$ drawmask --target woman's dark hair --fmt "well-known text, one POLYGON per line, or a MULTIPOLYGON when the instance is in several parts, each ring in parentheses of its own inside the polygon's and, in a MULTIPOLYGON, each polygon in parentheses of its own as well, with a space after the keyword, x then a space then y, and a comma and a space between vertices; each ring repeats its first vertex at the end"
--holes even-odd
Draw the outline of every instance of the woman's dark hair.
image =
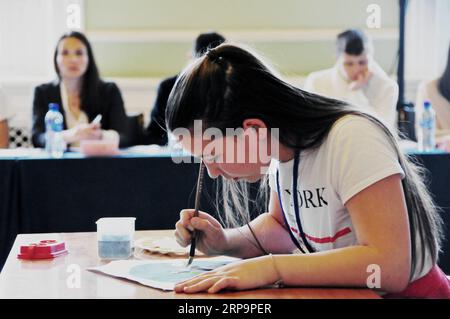
POLYGON ((356 55, 356 56, 361 54, 365 51, 369 49, 370 45, 369 44, 369 40, 365 34, 361 31, 356 29, 349 29, 337 35, 336 49, 338 54, 345 53, 352 55, 356 55))
POLYGON ((443 74, 438 81, 438 89, 441 94, 450 102, 450 46, 449 46, 447 62, 446 67, 443 73, 443 74))
POLYGON ((56 46, 53 59, 55 71, 60 79, 61 78, 60 71, 57 64, 58 47, 61 42, 62 41, 67 38, 75 38, 82 42, 86 48, 88 57, 88 66, 86 71, 83 76, 80 96, 81 100, 81 104, 82 110, 88 113, 88 114, 95 113, 93 109, 99 103, 95 102, 98 100, 98 88, 102 81, 100 78, 97 66, 94 57, 92 48, 88 40, 85 35, 79 32, 75 31, 71 31, 62 35, 59 39, 56 46))
MULTIPOLYGON (((248 51, 236 45, 222 44, 190 64, 179 76, 169 98, 166 111, 167 128, 172 131, 178 128, 192 129, 194 120, 202 120, 203 128, 214 127, 226 134, 226 128, 241 128, 245 118, 260 118, 270 130, 277 128, 279 132, 279 141, 284 145, 298 151, 318 147, 327 136, 335 122, 344 116, 351 114, 363 117, 375 124, 385 133, 387 142, 395 149, 399 162, 405 173, 402 183, 409 216, 412 261, 411 276, 418 270, 423 270, 427 250, 434 262, 437 260, 442 234, 440 217, 426 188, 420 175, 420 168, 414 164, 400 151, 393 133, 375 117, 362 112, 343 102, 307 92, 287 83, 278 77, 259 59, 248 51), (415 243, 421 243, 420 248, 415 243)), ((224 187, 222 197, 219 201, 224 206, 225 216, 241 214, 241 220, 248 220, 249 212, 242 209, 242 195, 246 195, 244 187, 224 187)))

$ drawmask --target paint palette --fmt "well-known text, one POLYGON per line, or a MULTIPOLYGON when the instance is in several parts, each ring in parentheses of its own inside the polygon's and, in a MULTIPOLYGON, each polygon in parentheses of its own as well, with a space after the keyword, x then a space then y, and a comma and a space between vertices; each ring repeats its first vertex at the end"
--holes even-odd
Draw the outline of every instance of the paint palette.
POLYGON ((188 256, 190 246, 185 247, 181 247, 174 238, 170 237, 164 237, 159 239, 147 238, 143 238, 136 240, 134 246, 136 250, 140 249, 144 252, 162 254, 167 255, 188 256))

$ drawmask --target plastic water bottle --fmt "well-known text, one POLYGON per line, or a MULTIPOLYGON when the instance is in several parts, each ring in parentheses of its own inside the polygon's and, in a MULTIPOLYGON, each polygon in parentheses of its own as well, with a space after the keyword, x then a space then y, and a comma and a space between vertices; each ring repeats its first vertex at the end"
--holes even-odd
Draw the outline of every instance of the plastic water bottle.
POLYGON ((419 121, 420 128, 419 137, 419 151, 429 152, 435 150, 435 125, 436 127, 435 113, 429 101, 424 101, 424 110, 422 115, 419 121))
POLYGON ((59 111, 59 105, 55 103, 49 103, 49 110, 45 117, 45 125, 46 129, 45 138, 45 149, 48 154, 53 158, 61 158, 66 148, 66 144, 62 137, 63 123, 63 115, 59 111))

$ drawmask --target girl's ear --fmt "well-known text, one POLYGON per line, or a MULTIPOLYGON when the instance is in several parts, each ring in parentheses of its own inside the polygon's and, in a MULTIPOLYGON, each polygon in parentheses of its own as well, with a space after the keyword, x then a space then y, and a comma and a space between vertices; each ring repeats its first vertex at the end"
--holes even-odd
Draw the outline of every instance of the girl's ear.
POLYGON ((268 133, 268 129, 266 125, 262 120, 258 119, 245 119, 247 120, 244 120, 242 127, 243 125, 244 132, 257 135, 260 141, 265 140, 267 139, 268 133))
POLYGON ((242 125, 243 129, 246 130, 250 128, 256 129, 257 130, 261 128, 267 129, 267 127, 265 123, 261 120, 256 118, 252 118, 252 119, 245 119, 242 125))

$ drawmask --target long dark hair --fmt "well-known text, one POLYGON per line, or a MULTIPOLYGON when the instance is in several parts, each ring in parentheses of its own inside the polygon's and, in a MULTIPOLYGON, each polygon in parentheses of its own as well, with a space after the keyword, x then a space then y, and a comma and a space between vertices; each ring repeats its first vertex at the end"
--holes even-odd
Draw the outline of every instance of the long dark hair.
POLYGON ((438 89, 441 94, 450 102, 450 46, 449 46, 447 62, 446 67, 443 73, 443 74, 438 81, 438 89))
MULTIPOLYGON (((289 84, 278 77, 259 59, 249 52, 236 45, 222 44, 196 60, 184 70, 178 78, 170 95, 166 112, 167 128, 172 131, 177 128, 192 128, 193 120, 202 120, 205 128, 214 127, 221 129, 225 133, 225 128, 240 128, 245 119, 256 118, 263 120, 269 129, 279 128, 279 142, 295 150, 300 151, 319 146, 329 133, 332 126, 336 121, 346 115, 352 114, 366 118, 377 125, 386 134, 386 138, 396 150, 400 164, 405 172, 405 177, 402 181, 409 216, 412 262, 411 278, 416 270, 423 270, 427 250, 436 263, 442 235, 441 220, 420 175, 420 168, 411 162, 399 149, 394 135, 386 126, 373 116, 361 112, 344 102, 309 93, 289 84), (415 243, 421 243, 420 248, 416 247, 415 243), (418 253, 422 256, 419 262, 418 253)), ((241 189, 221 196, 224 205, 232 204, 237 207, 242 206, 242 197, 237 193, 245 193, 241 189)), ((236 208, 225 208, 225 214, 236 214, 236 208)), ((225 192, 232 190, 237 188, 224 188, 225 192)))
POLYGON ((60 79, 61 79, 60 71, 57 64, 58 47, 61 41, 67 38, 75 38, 82 42, 86 48, 88 57, 88 65, 87 69, 84 74, 82 80, 82 85, 80 94, 81 102, 81 108, 89 115, 95 114, 97 111, 93 109, 98 105, 98 90, 99 86, 102 82, 99 73, 95 60, 92 48, 88 40, 85 35, 79 32, 75 31, 70 31, 70 32, 63 34, 59 39, 56 46, 53 59, 55 71, 60 79))

